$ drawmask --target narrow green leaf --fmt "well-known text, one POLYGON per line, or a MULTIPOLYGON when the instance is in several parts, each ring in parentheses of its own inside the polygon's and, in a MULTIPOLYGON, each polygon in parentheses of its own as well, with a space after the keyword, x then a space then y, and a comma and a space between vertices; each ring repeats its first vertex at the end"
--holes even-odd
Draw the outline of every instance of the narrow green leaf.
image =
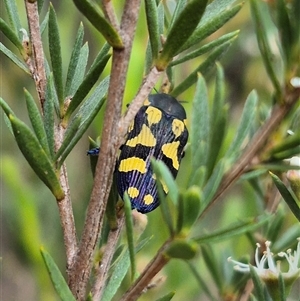
POLYGON ((158 26, 159 34, 162 35, 163 35, 164 31, 165 17, 165 11, 163 2, 160 1, 158 5, 158 11, 157 9, 158 17, 158 26))
POLYGON ((179 193, 177 208, 177 215, 176 228, 176 232, 177 234, 181 232, 182 230, 184 218, 184 201, 183 193, 179 193))
POLYGON ((217 286, 219 291, 222 291, 224 281, 223 280, 222 274, 220 270, 218 262, 216 257, 211 246, 207 244, 205 245, 201 245, 201 252, 205 263, 208 269, 208 270, 214 281, 213 281, 216 285, 217 286))
POLYGON ((208 153, 208 147, 210 128, 210 119, 208 107, 208 100, 207 89, 205 81, 201 74, 199 74, 194 98, 193 103, 191 129, 191 143, 192 165, 194 170, 198 169, 201 166, 205 166, 206 164, 208 153), (201 118, 198 117, 201 116, 201 118))
POLYGON ((225 135, 228 115, 228 106, 224 104, 224 75, 223 70, 219 64, 217 64, 217 72, 215 88, 215 92, 212 110, 210 121, 210 126, 211 130, 210 134, 209 153, 207 164, 207 177, 210 177, 217 161, 217 159, 221 149, 225 135))
POLYGON ((174 24, 178 18, 178 17, 181 13, 186 5, 187 0, 178 0, 176 4, 176 5, 173 15, 172 13, 172 18, 169 25, 169 29, 171 29, 174 25, 174 24))
POLYGON ((41 254, 42 256, 48 271, 52 282, 56 291, 60 297, 62 301, 75 301, 75 299, 72 293, 69 288, 67 283, 62 275, 60 271, 50 254, 42 247, 40 250, 41 250, 41 254))
POLYGON ((258 4, 257 0, 251 0, 250 2, 252 15, 256 28, 256 33, 258 45, 260 50, 265 67, 268 75, 274 87, 277 96, 279 97, 281 94, 281 86, 279 81, 276 75, 275 69, 273 65, 273 55, 271 51, 271 48, 266 35, 266 30, 263 21, 262 13, 266 13, 267 9, 262 7, 262 3, 258 4))
POLYGON ((230 10, 230 5, 237 1, 235 0, 213 0, 215 1, 211 2, 210 3, 207 7, 204 14, 198 27, 200 27, 208 21, 212 19, 214 19, 212 18, 221 14, 219 13, 229 8, 230 10))
POLYGON ((200 213, 201 203, 201 193, 199 187, 195 186, 192 186, 184 193, 183 198, 184 198, 182 211, 183 209, 183 216, 182 227, 181 231, 183 235, 188 235, 192 227, 197 220, 200 213))
POLYGON ((156 59, 158 55, 160 45, 160 41, 158 23, 158 9, 155 0, 147 0, 149 1, 145 1, 145 6, 147 23, 148 29, 149 37, 152 53, 152 59, 156 59))
POLYGON ((53 78, 53 74, 50 70, 50 68, 47 59, 45 58, 45 67, 47 82, 46 91, 47 93, 47 88, 50 92, 49 93, 49 98, 50 96, 52 100, 54 105, 56 115, 60 120, 62 114, 60 110, 59 103, 56 91, 55 84, 53 78))
POLYGON ((44 1, 46 0, 37 0, 38 6, 38 10, 39 14, 40 14, 43 7, 44 1))
POLYGON ((89 50, 88 43, 85 43, 83 47, 80 50, 80 52, 77 65, 75 71, 72 82, 71 82, 69 90, 69 94, 66 96, 72 96, 81 84, 85 76, 85 72, 88 60, 89 50))
MULTIPOLYGON (((215 119, 218 119, 221 114, 220 110, 222 109, 224 102, 225 87, 224 80, 224 72, 222 67, 220 63, 216 63, 217 68, 215 86, 215 91, 213 104, 212 111, 212 117, 210 121, 211 121, 211 127, 213 128, 217 122, 216 123, 215 119)), ((234 32, 234 33, 223 36, 224 37, 230 35, 237 36, 235 35, 239 32, 238 31, 234 32)))
POLYGON ((9 130, 12 135, 13 135, 13 131, 9 118, 8 119, 7 115, 3 115, 4 119, 4 121, 9 130))
POLYGON ((48 156, 50 156, 50 152, 44 125, 41 114, 31 94, 25 89, 24 90, 24 91, 26 102, 29 117, 34 131, 42 147, 48 156))
POLYGON ((213 295, 210 291, 203 278, 199 272, 197 271, 199 270, 198 267, 196 269, 194 266, 191 262, 187 261, 186 262, 199 285, 199 286, 205 293, 208 297, 209 300, 214 301, 218 301, 213 295))
POLYGON ((299 19, 300 11, 300 1, 296 0, 292 0, 291 3, 291 7, 290 11, 291 21, 293 28, 293 32, 296 40, 295 43, 295 50, 297 53, 297 49, 299 49, 300 37, 300 17, 299 19))
POLYGON ((14 0, 5 0, 5 5, 7 13, 11 26, 15 32, 18 36, 21 41, 21 35, 20 31, 21 27, 21 24, 17 7, 16 1, 14 0))
POLYGON ((286 68, 290 68, 291 64, 293 44, 294 44, 294 37, 292 27, 292 25, 289 17, 287 4, 282 0, 276 0, 277 8, 276 13, 277 11, 277 26, 280 36, 281 42, 281 46, 283 50, 284 56, 287 63, 287 64, 286 68))
POLYGON ((44 126, 47 137, 48 144, 51 156, 52 159, 54 156, 55 145, 54 140, 54 95, 55 91, 53 91, 53 77, 51 73, 50 76, 47 80, 46 89, 46 93, 44 107, 44 126))
POLYGON ((187 41, 188 38, 190 37, 197 26, 205 10, 207 4, 207 0, 193 0, 188 2, 174 23, 168 35, 162 51, 160 54, 156 63, 156 67, 160 70, 164 70, 167 66, 172 60, 176 53, 176 50, 187 41))
POLYGON ((249 218, 233 223, 228 226, 223 228, 224 229, 219 229, 216 231, 211 232, 211 230, 209 234, 203 234, 192 239, 195 241, 200 244, 206 243, 219 242, 225 240, 230 239, 236 236, 244 234, 248 232, 252 232, 256 229, 260 227, 269 221, 272 217, 271 215, 264 215, 262 216, 253 218, 249 218))
POLYGON ((21 69, 25 72, 30 75, 31 74, 26 64, 22 61, 12 52, 7 48, 0 42, 0 51, 5 55, 15 64, 21 69))
POLYGON ((17 118, 9 114, 9 119, 10 119, 17 143, 26 160, 40 179, 44 182, 58 200, 62 199, 64 197, 64 193, 61 187, 52 164, 45 152, 35 136, 27 126, 26 124, 25 124, 17 118))
POLYGON ((8 117, 11 123, 16 140, 19 147, 25 158, 34 171, 37 175, 46 185, 50 189, 54 195, 58 200, 62 199, 64 195, 58 180, 53 166, 45 152, 34 134, 28 127, 28 126, 16 117, 6 103, 0 98, 0 104, 8 117))
MULTIPOLYGON (((177 50, 176 54, 177 54, 183 51, 200 42, 223 26, 227 22, 237 14, 241 8, 243 4, 239 4, 231 8, 225 7, 219 6, 210 16, 205 18, 206 14, 204 15, 202 20, 197 28, 188 40, 177 50)), ((208 12, 210 6, 216 6, 218 1, 213 1, 207 8, 206 12, 208 12)), ((232 2, 234 1, 226 1, 228 2, 232 2)))
POLYGON ((17 35, 5 21, 1 18, 0 19, 0 29, 5 36, 18 48, 21 53, 23 52, 23 48, 22 44, 17 35))
POLYGON ((175 292, 171 292, 158 299, 155 300, 157 301, 170 301, 173 297, 175 294, 175 292))
POLYGON ((192 172, 191 178, 189 182, 189 187, 195 185, 196 185, 201 188, 202 188, 205 182, 205 180, 207 177, 207 170, 205 166, 200 166, 197 170, 192 172))
POLYGON ((67 77, 65 87, 65 97, 67 97, 71 95, 70 90, 71 84, 73 80, 78 62, 81 48, 83 40, 84 32, 83 24, 81 22, 80 24, 75 41, 69 64, 67 75, 67 77))
POLYGON ((130 260, 131 266, 131 282, 133 282, 137 275, 136 266, 135 254, 134 245, 133 223, 132 218, 132 213, 131 202, 127 193, 128 192, 125 192, 123 198, 124 202, 125 220, 127 239, 128 247, 130 260))
POLYGON ((291 157, 299 155, 299 145, 292 148, 288 149, 287 150, 275 153, 272 157, 273 160, 282 161, 282 160, 291 158, 291 157))
POLYGON ((67 120, 80 104, 86 96, 90 91, 99 78, 103 71, 110 57, 110 53, 103 56, 99 54, 94 63, 84 78, 74 95, 69 106, 65 115, 65 119, 67 120))
MULTIPOLYGON (((114 265, 114 269, 113 270, 110 278, 105 288, 104 294, 103 295, 101 301, 111 301, 113 297, 116 293, 120 286, 128 270, 130 263, 129 255, 129 251, 127 250, 121 254, 114 265)), ((138 244, 135 250, 137 252, 138 252, 148 243, 151 238, 147 238, 138 243, 138 244)))
POLYGON ((63 84, 62 64, 61 49, 59 31, 56 14, 52 4, 50 2, 49 19, 49 27, 48 31, 49 47, 51 62, 53 74, 57 95, 61 109, 63 106, 64 99, 63 84))
MULTIPOLYGON (((117 186, 115 177, 113 177, 113 181, 112 185, 108 199, 107 205, 105 213, 106 215, 107 221, 109 225, 110 230, 113 231, 118 229, 118 220, 116 210, 116 205, 119 199, 119 196, 117 190, 117 186)), ((91 158, 91 162, 92 164, 92 160, 91 158)), ((96 159, 98 158, 97 156, 96 159)))
POLYGON ((49 20, 49 11, 48 11, 45 16, 40 26, 40 30, 41 36, 43 35, 45 30, 47 27, 49 20))
POLYGON ((197 253, 198 249, 198 245, 191 241, 187 241, 182 239, 177 239, 173 241, 172 241, 168 247, 164 252, 164 254, 170 258, 174 258, 188 260, 194 258, 197 253))
POLYGON ((271 172, 269 172, 273 180, 281 195, 291 210, 292 212, 298 220, 299 222, 300 220, 300 208, 298 205, 296 200, 284 184, 276 175, 271 172))
POLYGON ((257 298, 262 301, 266 301, 266 299, 264 295, 264 289, 263 284, 260 278, 252 265, 249 265, 250 269, 250 271, 251 277, 253 281, 256 294, 257 298))
POLYGON ((211 68, 215 66, 215 64, 228 49, 231 44, 232 43, 228 42, 220 46, 215 48, 202 64, 200 64, 187 78, 176 87, 174 89, 171 93, 171 95, 175 97, 175 98, 186 90, 191 86, 197 81, 197 74, 200 73, 204 76, 207 75, 211 68))
POLYGON ((212 130, 211 138, 210 143, 210 156, 208 157, 207 168, 208 172, 207 173, 207 177, 210 177, 214 168, 216 164, 219 153, 223 143, 227 128, 228 108, 229 107, 225 106, 220 110, 221 115, 216 121, 216 122, 212 130))
POLYGON ((123 43, 120 36, 119 36, 117 32, 107 20, 100 14, 98 6, 97 6, 93 3, 87 0, 73 0, 74 3, 79 10, 104 37, 106 40, 113 48, 118 49, 123 49, 124 47, 123 43))
POLYGON ((232 43, 237 37, 239 32, 238 30, 231 33, 226 34, 208 43, 194 51, 193 51, 182 57, 171 62, 169 66, 174 66, 183 63, 187 61, 198 57, 205 53, 209 52, 210 51, 214 48, 219 46, 227 42, 228 42, 232 43))
POLYGON ((215 167, 211 176, 208 180, 203 190, 203 206, 201 211, 203 212, 209 204, 217 190, 220 184, 225 171, 225 161, 221 159, 215 167))
POLYGON ((109 81, 109 77, 107 77, 99 84, 85 102, 80 108, 77 113, 72 120, 76 120, 80 115, 81 121, 79 128, 74 137, 66 148, 62 154, 58 165, 61 166, 67 156, 74 147, 79 140, 86 131, 88 127, 96 116, 104 103, 106 94, 108 89, 109 81))
POLYGON ((238 156, 239 156, 242 144, 245 140, 249 134, 250 132, 251 127, 255 119, 257 102, 258 98, 256 91, 252 91, 247 98, 239 124, 236 135, 234 139, 226 153, 225 157, 230 159, 231 161, 235 161, 238 156))
MULTIPOLYGON (((162 166, 165 166, 163 162, 161 161, 156 161, 152 159, 151 163, 154 173, 156 176, 156 185, 157 187, 160 204, 160 208, 162 213, 163 219, 165 221, 169 231, 171 237, 174 235, 175 231, 172 217, 169 205, 168 204, 166 195, 163 188, 163 182, 168 188, 169 192, 175 192, 166 184, 165 180, 170 181, 171 174, 167 172, 167 179, 164 178, 162 174, 162 166)), ((176 186, 176 192, 178 198, 178 190, 176 186)))
POLYGON ((284 151, 286 151, 292 148, 297 147, 299 148, 300 135, 300 131, 296 132, 295 131, 294 135, 289 136, 284 139, 284 140, 279 143, 281 144, 276 145, 271 149, 270 154, 271 156, 281 152, 284 151))
POLYGON ((10 120, 8 117, 10 115, 15 116, 14 112, 11 109, 8 105, 4 100, 4 99, 0 97, 0 104, 2 108, 5 113, 4 118, 4 120, 8 128, 12 134, 13 136, 14 134, 10 120))
MULTIPOLYGON (((286 249, 293 246, 297 240, 300 236, 300 228, 298 223, 295 223, 287 229, 285 230, 284 235, 282 235, 274 241, 274 244, 272 244, 272 251, 275 253, 281 252, 286 249)), ((286 211, 284 211, 284 219, 286 216, 286 211)))
POLYGON ((163 182, 168 188, 169 192, 168 191, 168 195, 173 203, 176 205, 177 204, 178 194, 178 188, 175 180, 168 167, 161 161, 157 161, 153 164, 155 165, 155 169, 163 182))

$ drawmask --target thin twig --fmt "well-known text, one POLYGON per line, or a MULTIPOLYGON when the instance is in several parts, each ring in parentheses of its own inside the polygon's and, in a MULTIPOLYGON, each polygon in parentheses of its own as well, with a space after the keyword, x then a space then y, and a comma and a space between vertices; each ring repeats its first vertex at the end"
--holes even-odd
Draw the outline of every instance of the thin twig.
POLYGON ((109 232, 107 243, 105 247, 105 251, 102 259, 101 260, 99 267, 96 272, 95 275, 96 280, 93 286, 92 291, 92 295, 94 300, 101 300, 106 281, 112 258, 116 249, 116 246, 119 240, 120 235, 124 224, 124 216, 122 216, 122 217, 118 219, 118 225, 116 230, 112 231, 109 232))
POLYGON ((112 68, 108 93, 108 101, 105 113, 101 144, 101 151, 98 160, 95 173, 94 184, 88 209, 79 250, 69 278, 69 285, 77 300, 84 300, 85 298, 87 283, 90 275, 93 256, 103 223, 105 211, 110 190, 112 183, 112 175, 117 154, 119 138, 115 136, 118 131, 118 122, 121 116, 121 107, 124 91, 129 59, 140 6, 140 0, 128 0, 125 4, 122 20, 121 36, 124 45, 124 49, 114 49, 112 57, 112 68))
POLYGON ((143 293, 143 291, 149 284, 155 275, 167 264, 170 259, 164 253, 164 252, 168 247, 171 241, 172 240, 167 240, 160 249, 155 256, 148 265, 147 265, 142 273, 132 286, 129 289, 122 297, 120 301, 132 301, 137 300, 139 296, 143 293))
MULTIPOLYGON (((74 260, 76 254, 78 249, 77 242, 77 238, 74 218, 71 199, 67 173, 67 168, 64 162, 60 170, 59 181, 62 188, 64 192, 64 198, 60 200, 57 200, 61 224, 63 232, 64 242, 66 252, 67 268, 67 274, 69 275, 71 267, 72 267, 74 260)), ((55 129, 55 152, 60 148, 64 138, 65 128, 59 124, 55 129)))
MULTIPOLYGON (((46 75, 44 65, 44 55, 42 43, 41 38, 39 22, 38 8, 37 1, 33 2, 31 1, 25 0, 25 4, 27 15, 30 35, 30 39, 32 47, 33 64, 34 64, 33 68, 28 68, 32 71, 32 76, 35 81, 36 88, 38 93, 39 99, 43 113, 43 108, 45 100, 46 79, 46 75)), ((29 62, 32 63, 32 61, 29 62)))
POLYGON ((215 202, 219 200, 224 193, 233 185, 246 170, 255 156, 262 150, 267 141, 271 134, 280 124, 285 117, 290 111, 291 109, 299 99, 300 95, 300 88, 296 88, 291 90, 287 88, 284 98, 284 105, 276 105, 273 110, 270 117, 262 127, 256 133, 251 140, 248 147, 237 162, 231 169, 229 173, 224 177, 218 190, 209 206, 204 210, 201 216, 208 211, 215 202))
POLYGON ((112 1, 110 0, 103 0, 101 4, 102 4, 102 8, 104 13, 106 17, 114 28, 115 28, 118 32, 120 28, 118 22, 115 12, 115 11, 112 5, 112 1))

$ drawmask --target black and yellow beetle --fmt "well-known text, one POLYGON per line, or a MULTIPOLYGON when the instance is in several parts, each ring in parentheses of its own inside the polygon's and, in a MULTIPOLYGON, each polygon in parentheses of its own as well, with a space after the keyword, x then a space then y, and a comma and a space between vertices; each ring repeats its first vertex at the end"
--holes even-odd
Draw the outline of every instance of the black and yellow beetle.
MULTIPOLYGON (((116 168, 116 182, 119 195, 123 198, 124 193, 126 190, 131 201, 132 208, 142 213, 147 213, 155 209, 159 204, 155 176, 152 170, 151 163, 151 158, 163 161, 169 169, 174 177, 176 177, 183 154, 188 138, 188 132, 186 126, 186 113, 182 105, 172 96, 165 94, 154 94, 150 95, 138 112, 128 130, 126 141, 122 147, 116 168)), ((88 154, 95 155, 98 151, 94 149, 88 152, 88 154)), ((167 194, 167 188, 164 189, 167 194)))

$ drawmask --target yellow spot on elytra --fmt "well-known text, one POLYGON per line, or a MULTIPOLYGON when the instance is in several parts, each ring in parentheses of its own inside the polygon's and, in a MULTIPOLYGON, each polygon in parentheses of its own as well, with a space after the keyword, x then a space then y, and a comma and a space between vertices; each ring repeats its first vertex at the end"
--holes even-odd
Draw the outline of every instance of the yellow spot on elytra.
POLYGON ((162 114, 161 110, 158 109, 154 107, 151 106, 147 108, 146 112, 147 114, 147 119, 150 127, 153 124, 157 124, 161 119, 162 118, 162 114))
POLYGON ((178 147, 180 142, 178 141, 174 141, 176 142, 168 143, 164 144, 162 147, 162 151, 164 155, 172 160, 173 167, 177 170, 179 169, 178 155, 178 147))
POLYGON ((127 146, 134 147, 138 144, 149 147, 152 147, 156 145, 156 139, 149 128, 144 124, 142 127, 141 132, 135 137, 127 141, 126 144, 127 146))
POLYGON ((129 197, 134 198, 138 197, 139 193, 139 190, 137 188, 133 187, 129 187, 127 191, 127 192, 129 196, 129 197))
POLYGON ((121 160, 119 167, 119 171, 122 172, 127 172, 136 170, 140 172, 141 173, 146 173, 146 163, 143 159, 135 157, 130 157, 132 158, 129 158, 121 160))
POLYGON ((128 129, 128 133, 129 133, 133 130, 134 126, 134 121, 132 121, 129 126, 128 129))
POLYGON ((144 201, 146 205, 151 205, 149 204, 153 203, 153 197, 149 194, 147 194, 146 196, 145 194, 144 201))
POLYGON ((176 138, 178 137, 183 133, 184 129, 184 124, 181 120, 177 119, 174 119, 172 123, 172 130, 176 138))
POLYGON ((143 105, 146 106, 147 106, 151 105, 151 104, 148 98, 144 101, 143 105))

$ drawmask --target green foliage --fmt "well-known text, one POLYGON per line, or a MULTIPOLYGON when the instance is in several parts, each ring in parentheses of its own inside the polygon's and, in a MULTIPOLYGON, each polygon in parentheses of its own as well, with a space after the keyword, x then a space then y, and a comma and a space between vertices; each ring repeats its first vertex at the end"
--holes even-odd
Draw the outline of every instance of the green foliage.
MULTIPOLYGON (((161 90, 179 98, 190 100, 185 106, 188 114, 189 141, 177 180, 162 161, 152 159, 151 166, 155 173, 161 209, 148 215, 149 221, 146 229, 147 217, 132 211, 129 196, 125 194, 123 203, 116 191, 116 183, 108 179, 107 170, 113 171, 115 167, 114 151, 122 141, 123 119, 119 119, 117 96, 123 94, 123 85, 112 77, 116 73, 126 73, 129 57, 120 63, 128 28, 132 25, 135 12, 126 12, 127 5, 102 0, 101 6, 91 0, 73 1, 77 8, 97 30, 96 35, 90 27, 79 20, 73 6, 61 3, 62 7, 70 9, 67 13, 78 22, 62 19, 60 10, 43 1, 24 3, 35 8, 40 20, 34 24, 40 29, 42 49, 30 49, 34 38, 29 31, 29 42, 22 26, 24 22, 17 1, 5 0, 6 14, 0 18, 0 29, 5 39, 0 45, 0 52, 32 81, 32 85, 19 81, 17 73, 5 74, 13 88, 0 99, 4 119, 25 159, 33 171, 50 190, 58 204, 66 249, 66 260, 59 259, 56 250, 64 250, 59 228, 39 218, 39 208, 44 214, 53 208, 39 194, 43 187, 36 183, 22 183, 23 179, 30 179, 27 173, 21 178, 15 167, 21 165, 17 158, 5 157, 2 174, 9 191, 13 191, 13 214, 4 212, 5 219, 21 228, 19 243, 34 260, 28 262, 35 267, 37 278, 45 271, 40 258, 36 259, 41 233, 46 232, 44 240, 48 241, 48 229, 53 227, 58 234, 55 243, 55 260, 42 247, 41 254, 55 289, 61 300, 90 299, 96 288, 98 270, 107 265, 101 284, 101 300, 131 300, 128 294, 133 293, 135 299, 145 290, 144 300, 201 300, 204 294, 211 300, 235 300, 245 289, 246 281, 251 277, 255 285, 250 300, 285 300, 290 291, 290 285, 280 273, 276 281, 279 295, 268 293, 268 284, 263 283, 261 277, 251 265, 249 273, 242 276, 233 271, 225 256, 246 251, 253 256, 254 252, 245 241, 254 247, 257 240, 274 242, 274 251, 278 252, 294 246, 295 239, 300 236, 300 210, 293 179, 285 182, 286 172, 299 171, 299 166, 286 165, 286 161, 295 156, 299 158, 299 84, 294 84, 300 76, 299 52, 300 46, 299 1, 276 0, 273 6, 257 0, 250 0, 250 6, 260 56, 256 57, 254 46, 250 57, 246 50, 249 41, 244 36, 245 28, 251 30, 247 14, 234 24, 237 14, 246 14, 247 6, 232 0, 178 0, 171 4, 167 1, 145 0, 145 10, 141 12, 131 56, 124 99, 125 105, 135 92, 160 83, 152 74, 163 74, 161 90), (86 135, 97 128, 96 136, 104 137, 110 130, 102 117, 102 109, 108 103, 105 120, 112 118, 118 131, 111 133, 109 145, 100 144, 110 165, 103 167, 96 157, 90 157, 92 173, 96 180, 91 194, 89 169, 80 140, 87 142, 86 135), (96 238, 91 254, 97 253, 92 270, 92 255, 77 270, 73 269, 89 247, 95 234, 96 238), (103 190, 108 194, 110 187, 96 181, 99 173, 107 174, 107 182, 113 182, 105 212, 105 200, 99 198, 103 190), (230 69, 248 72, 252 68, 256 71, 249 82, 244 78, 239 81, 230 76, 230 69), (152 279, 166 264, 167 281, 162 287, 152 279), (117 236, 112 249, 108 237, 120 232, 125 219, 126 237, 117 236), (167 269, 176 264, 176 275, 186 275, 179 286, 172 279, 173 273, 167 269), (70 225, 74 227, 73 256, 68 248, 70 225), (37 53, 42 55, 44 78, 37 68, 37 53), (144 71, 144 86, 136 87, 138 73, 144 71), (266 72, 256 70, 259 59, 263 62, 266 72), (68 264, 67 282, 63 275, 65 260, 68 264), (263 74, 263 87, 253 84, 263 74), (35 191, 41 200, 35 204, 32 200, 35 191), (230 86, 231 82, 242 93, 237 95, 230 86), (85 236, 86 225, 93 225, 92 231, 85 236), (99 46, 99 32, 104 39, 103 47, 99 46), (95 204, 93 215, 89 215, 90 204, 95 204), (87 280, 91 291, 86 290, 85 275, 89 275, 87 280), (25 98, 26 110, 22 111, 22 98, 25 98), (285 202, 275 203, 280 194, 285 202), (230 19, 233 23, 229 29, 225 25, 230 19), (26 194, 21 192, 23 185, 30 193, 26 194), (243 66, 245 57, 250 61, 249 65, 243 66), (77 275, 82 282, 73 284, 77 275), (20 88, 20 96, 11 96, 20 88), (278 45, 278 52, 273 46, 273 39, 278 45), (218 63, 221 59, 225 61, 224 68, 218 63), (189 296, 185 284, 192 288, 189 296), (157 285, 157 293, 149 289, 157 285), (233 188, 230 195, 226 194, 228 188, 233 188), (66 52, 70 58, 66 65, 66 52), (177 262, 185 262, 183 268, 177 262), (90 203, 85 198, 90 194, 90 203)), ((46 283, 37 279, 42 291, 37 299, 52 300, 46 283)), ((10 135, 4 148, 9 152, 13 149, 10 135)), ((99 143, 90 138, 90 147, 97 147, 99 143)), ((4 191, 5 206, 8 192, 4 191)))
POLYGON ((50 254, 42 247, 41 249, 41 253, 44 261, 47 268, 53 284, 56 290, 62 301, 75 301, 75 299, 70 290, 63 276, 54 261, 50 254))

